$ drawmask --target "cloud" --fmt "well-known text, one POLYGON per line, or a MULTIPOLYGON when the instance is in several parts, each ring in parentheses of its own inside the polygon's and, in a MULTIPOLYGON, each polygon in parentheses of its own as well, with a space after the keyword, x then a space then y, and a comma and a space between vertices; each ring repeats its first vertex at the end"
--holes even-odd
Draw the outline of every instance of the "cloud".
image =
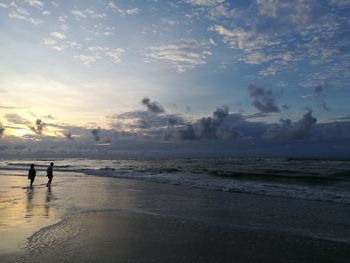
POLYGON ((44 2, 37 0, 25 0, 25 3, 26 1, 29 5, 34 7, 37 8, 41 9, 44 5, 44 2))
POLYGON ((344 116, 340 117, 332 118, 331 121, 336 121, 334 122, 343 121, 349 121, 350 123, 350 116, 344 116))
POLYGON ((238 137, 239 133, 234 129, 233 124, 241 117, 237 115, 229 115, 229 109, 226 105, 222 107, 213 112, 213 117, 204 117, 200 119, 193 123, 189 123, 174 131, 177 133, 177 137, 182 140, 208 139, 233 139, 238 137))
POLYGON ((171 139, 175 137, 175 132, 174 132, 177 127, 182 127, 186 122, 183 116, 176 114, 166 114, 168 113, 156 114, 148 110, 146 111, 135 111, 125 112, 120 114, 116 114, 110 117, 112 120, 111 127, 120 131, 126 131, 132 133, 136 136, 147 138, 162 138, 166 140, 171 139))
POLYGON ((325 101, 322 101, 319 105, 322 109, 326 111, 330 111, 331 109, 325 101))
POLYGON ((214 6, 222 3, 226 1, 227 0, 187 0, 186 2, 192 5, 197 6, 205 6, 209 7, 210 6, 214 6))
POLYGON ((0 105, 0 109, 14 109, 17 107, 11 106, 6 106, 0 105))
POLYGON ((257 0, 258 11, 261 16, 265 16, 275 18, 281 17, 295 23, 307 23, 311 19, 312 13, 314 9, 315 1, 311 0, 307 1, 303 0, 295 0, 294 3, 282 0, 257 0))
POLYGON ((128 9, 126 10, 126 14, 131 15, 138 14, 141 10, 138 8, 131 8, 133 9, 128 9))
POLYGON ((248 88, 250 97, 253 99, 252 104, 254 106, 259 110, 264 113, 279 112, 279 108, 276 104, 276 97, 272 92, 271 90, 267 90, 261 87, 256 86, 251 84, 248 88))
POLYGON ((330 0, 330 3, 333 5, 342 7, 346 7, 350 6, 350 1, 348 0, 330 0))
POLYGON ((118 6, 113 2, 109 2, 108 7, 110 9, 114 12, 116 13, 120 13, 122 16, 129 15, 134 15, 140 13, 141 10, 139 8, 123 9, 118 6))
MULTIPOLYGON (((0 152, 8 150, 9 147, 6 145, 0 145, 0 152)), ((1 139, 1 135, 0 137, 1 139)))
POLYGON ((79 60, 84 64, 88 65, 104 58, 108 58, 112 60, 112 62, 116 64, 121 63, 121 58, 125 50, 121 48, 113 48, 98 46, 91 46, 86 49, 88 53, 87 55, 83 54, 79 54, 79 60))
POLYGON ((5 119, 9 122, 13 124, 17 124, 30 125, 30 122, 26 119, 17 114, 6 114, 5 117, 5 119))
POLYGON ((282 119, 280 120, 280 124, 274 124, 269 127, 266 132, 265 136, 270 139, 301 139, 305 138, 305 137, 311 129, 316 123, 317 119, 312 116, 312 112, 311 110, 306 113, 305 113, 301 119, 294 123, 289 119, 282 119))
POLYGON ((79 55, 79 59, 83 64, 88 65, 92 63, 96 62, 96 60, 97 60, 95 56, 89 56, 81 54, 79 55))
POLYGON ((318 84, 313 87, 314 89, 314 94, 317 96, 319 96, 323 94, 325 90, 329 88, 329 82, 326 80, 322 81, 322 82, 318 84))
POLYGON ((50 33, 50 38, 45 38, 44 40, 44 44, 49 46, 53 49, 57 51, 61 51, 68 47, 74 47, 65 39, 67 38, 65 34, 56 31, 50 33))
POLYGON ((96 129, 91 130, 91 133, 94 138, 95 141, 100 141, 101 137, 100 134, 101 136, 101 128, 99 127, 96 129))
POLYGON ((39 135, 41 135, 43 131, 46 126, 46 125, 41 119, 37 119, 34 126, 31 126, 30 129, 35 133, 39 135))
POLYGON ((164 109, 158 102, 154 101, 152 103, 148 97, 144 97, 141 101, 141 104, 147 107, 148 111, 149 111, 156 114, 163 113, 166 111, 164 109))
POLYGON ((35 25, 39 25, 39 24, 43 23, 43 21, 32 17, 29 12, 22 7, 18 6, 14 3, 13 6, 12 4, 13 10, 7 14, 11 18, 25 21, 31 23, 35 25))
MULTIPOLYGON (((257 34, 252 31, 245 30, 242 28, 237 27, 233 29, 229 29, 222 25, 214 25, 208 29, 217 33, 223 37, 224 43, 228 44, 230 48, 242 50, 250 52, 256 50, 262 49, 275 44, 275 42, 270 39, 267 35, 261 34, 257 34)), ((262 54, 258 56, 263 56, 262 54)), ((257 56, 257 52, 256 54, 255 56, 257 56)))
POLYGON ((6 128, 1 124, 3 123, 0 123, 0 137, 1 139, 4 134, 6 128))
POLYGON ((95 18, 93 19, 105 18, 107 15, 104 13, 97 13, 93 10, 89 8, 82 10, 77 9, 71 10, 71 14, 77 19, 84 18, 95 18))
POLYGON ((44 44, 46 45, 50 45, 48 46, 52 45, 55 45, 57 43, 56 40, 50 39, 51 38, 47 38, 45 39, 44 40, 44 44))
POLYGON ((208 18, 214 20, 223 18, 230 19, 236 19, 240 17, 241 15, 241 13, 239 9, 237 8, 230 9, 228 4, 219 4, 217 5, 212 7, 208 9, 208 18))
POLYGON ((51 32, 50 34, 51 36, 60 40, 62 40, 66 39, 66 36, 64 34, 57 32, 51 32))
POLYGON ((194 127, 192 124, 186 124, 185 127, 182 128, 177 131, 179 138, 179 139, 184 140, 195 140, 197 138, 194 127))
POLYGON ((228 107, 224 106, 225 107, 219 108, 213 112, 213 117, 204 117, 198 121, 197 126, 198 134, 200 138, 216 139, 218 136, 217 131, 219 127, 222 123, 225 118, 229 115, 229 111, 228 107))
POLYGON ((43 117, 51 120, 55 120, 56 119, 53 115, 49 114, 47 115, 41 116, 43 117))
POLYGON ((161 61, 167 62, 171 64, 175 69, 178 73, 182 73, 194 68, 199 65, 205 64, 208 57, 212 54, 210 51, 210 47, 216 43, 211 39, 205 41, 201 41, 193 39, 184 39, 179 41, 172 44, 153 47, 148 48, 147 52, 145 52, 146 62, 161 61))
POLYGON ((71 132, 65 132, 64 135, 67 140, 72 141, 74 140, 74 138, 71 132))

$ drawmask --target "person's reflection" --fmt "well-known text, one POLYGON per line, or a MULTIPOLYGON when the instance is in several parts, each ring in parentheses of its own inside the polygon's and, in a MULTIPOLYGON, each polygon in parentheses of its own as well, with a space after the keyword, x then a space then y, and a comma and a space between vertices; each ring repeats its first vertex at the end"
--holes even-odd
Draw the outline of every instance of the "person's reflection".
POLYGON ((48 187, 46 193, 45 211, 45 216, 48 217, 49 217, 50 209, 50 205, 51 205, 50 203, 52 199, 53 196, 52 193, 51 187, 48 187))
POLYGON ((26 213, 25 218, 31 218, 33 215, 33 210, 34 206, 33 202, 34 194, 34 187, 28 187, 26 193, 26 213))

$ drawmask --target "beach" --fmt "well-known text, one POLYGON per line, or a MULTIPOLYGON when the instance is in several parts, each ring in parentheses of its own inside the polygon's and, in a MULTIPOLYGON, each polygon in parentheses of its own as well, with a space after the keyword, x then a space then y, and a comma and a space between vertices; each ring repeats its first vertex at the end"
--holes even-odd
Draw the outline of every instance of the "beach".
POLYGON ((36 178, 33 189, 24 188, 29 184, 25 176, 0 175, 1 190, 0 223, 0 262, 7 262, 347 262, 350 254, 350 225, 349 220, 350 208, 348 204, 329 202, 324 202, 255 194, 227 192, 127 179, 91 176, 78 173, 56 173, 51 190, 45 188, 46 179, 43 175, 36 178))

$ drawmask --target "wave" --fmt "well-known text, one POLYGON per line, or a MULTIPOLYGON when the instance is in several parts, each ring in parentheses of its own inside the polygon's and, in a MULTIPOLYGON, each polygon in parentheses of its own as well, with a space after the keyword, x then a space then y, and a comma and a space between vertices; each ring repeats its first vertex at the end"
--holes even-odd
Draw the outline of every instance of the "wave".
MULTIPOLYGON (((25 167, 30 167, 33 163, 7 163, 8 166, 12 166, 25 167)), ((55 165, 55 168, 68 168, 73 167, 72 165, 55 165)), ((35 167, 48 167, 49 163, 45 165, 37 164, 34 163, 35 165, 35 167)))
POLYGON ((208 175, 178 174, 167 173, 157 174, 146 174, 123 171, 119 171, 113 168, 102 168, 97 170, 89 169, 83 169, 82 172, 88 175, 101 176, 120 178, 141 180, 145 181, 175 185, 180 185, 203 189, 216 190, 228 192, 234 192, 286 197, 309 200, 322 201, 326 201, 350 204, 350 193, 342 191, 336 191, 320 189, 297 185, 259 182, 237 180, 224 178, 219 178, 208 175))
MULTIPOLYGON (((55 162, 55 172, 66 173, 82 173, 90 175, 142 180, 146 181, 176 185, 182 185, 197 188, 225 191, 288 197, 310 200, 328 201, 343 203, 350 203, 350 162, 344 161, 327 161, 291 160, 287 161, 276 159, 209 159, 201 160, 197 159, 131 160, 100 160, 78 159, 66 159, 55 162)), ((23 176, 27 176, 27 171, 33 160, 14 160, 0 162, 0 170, 17 171, 23 171, 23 176)), ((42 162, 36 164, 37 171, 45 171, 48 164, 47 159, 42 162)))

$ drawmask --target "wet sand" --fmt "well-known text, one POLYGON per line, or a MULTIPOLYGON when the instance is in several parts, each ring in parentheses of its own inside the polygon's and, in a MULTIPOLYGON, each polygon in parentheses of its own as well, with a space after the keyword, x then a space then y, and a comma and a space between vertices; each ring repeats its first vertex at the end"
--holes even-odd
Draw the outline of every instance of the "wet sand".
MULTIPOLYGON (((43 199, 48 190, 40 185, 43 178, 38 178, 31 201, 32 206, 36 208, 22 213, 19 206, 11 218, 20 217, 26 214, 29 221, 18 219, 16 224, 2 224, 0 231, 7 231, 9 236, 17 236, 16 240, 24 239, 22 246, 6 250, 6 240, 1 239, 0 246, 4 248, 0 254, 0 262, 348 262, 350 251, 350 209, 348 205, 325 202, 305 201, 295 199, 213 191, 130 180, 75 175, 55 177, 49 200, 43 199), (31 235, 21 229, 28 224, 33 227, 31 235), (45 228, 38 231, 40 225, 45 228)), ((12 196, 22 205, 28 204, 28 195, 24 188, 12 196)), ((9 176, 6 180, 17 184, 25 178, 9 176)), ((1 211, 0 222, 6 222, 3 212, 10 211, 8 207, 2 207, 1 211)))

